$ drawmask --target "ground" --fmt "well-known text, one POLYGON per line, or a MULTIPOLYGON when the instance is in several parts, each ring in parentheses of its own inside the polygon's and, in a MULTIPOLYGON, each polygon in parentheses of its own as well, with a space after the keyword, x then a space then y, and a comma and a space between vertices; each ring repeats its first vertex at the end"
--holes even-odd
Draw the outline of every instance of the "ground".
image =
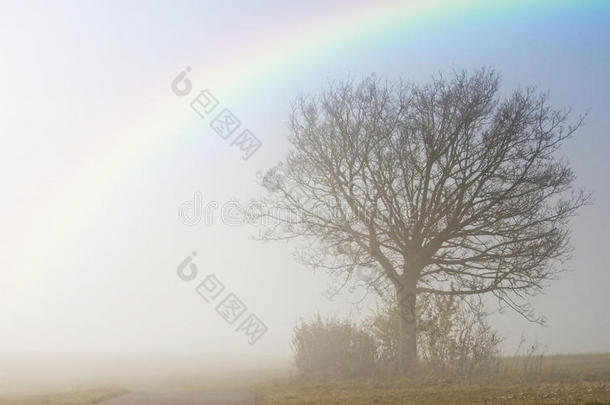
POLYGON ((265 405, 301 405, 310 404, 327 405, 334 404, 366 405, 381 404, 385 405, 468 404, 506 404, 523 405, 546 404, 610 404, 610 354, 598 355, 570 356, 550 356, 538 359, 529 359, 528 372, 518 372, 524 367, 526 359, 506 359, 495 375, 472 378, 464 381, 451 378, 432 378, 406 379, 386 378, 382 379, 335 382, 308 380, 296 377, 281 379, 257 386, 258 404, 265 405), (540 362, 532 367, 531 361, 540 362))
MULTIPOLYGON (((258 372, 256 376, 239 378, 223 376, 221 380, 216 381, 208 374, 188 381, 188 388, 183 388, 184 393, 177 395, 182 398, 186 392, 225 391, 237 392, 246 389, 256 396, 258 405, 365 405, 415 405, 450 404, 454 405, 479 404, 501 404, 522 405, 549 404, 610 405, 610 354, 593 355, 547 356, 524 358, 505 358, 495 372, 489 375, 463 380, 452 378, 423 377, 416 379, 393 378, 389 377, 365 380, 335 381, 299 378, 293 371, 258 372)), ((121 397, 128 390, 124 386, 113 389, 84 390, 50 394, 0 396, 0 405, 90 405, 121 397)), ((151 393, 133 393, 123 398, 129 401, 123 403, 131 405, 130 398, 163 398, 151 393)), ((211 398, 216 394, 201 394, 201 398, 211 398)), ((155 387, 159 388, 163 385, 155 381, 155 387)))
POLYGON ((100 402, 124 394, 124 390, 114 389, 96 389, 94 390, 73 391, 58 393, 52 393, 29 395, 22 395, 0 396, 0 405, 92 405, 100 402))

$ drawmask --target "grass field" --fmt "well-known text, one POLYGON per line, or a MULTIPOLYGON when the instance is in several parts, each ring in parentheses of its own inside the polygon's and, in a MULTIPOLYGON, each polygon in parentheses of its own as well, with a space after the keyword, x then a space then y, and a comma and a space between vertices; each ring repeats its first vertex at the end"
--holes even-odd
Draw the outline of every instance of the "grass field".
POLYGON ((262 405, 347 404, 359 405, 370 404, 398 405, 453 404, 509 404, 522 405, 545 404, 610 404, 610 354, 593 355, 551 356, 535 358, 505 358, 494 374, 465 380, 431 378, 403 379, 388 378, 371 380, 327 381, 306 380, 296 377, 281 379, 257 386, 258 403, 262 405))
POLYGON ((172 392, 241 390, 272 379, 288 375, 291 367, 288 359, 263 356, 246 358, 238 355, 176 355, 128 354, 80 355, 55 353, 43 355, 0 355, 0 405, 91 405, 128 391, 172 392))
POLYGON ((91 405, 121 394, 125 391, 110 389, 98 389, 96 390, 89 390, 72 392, 28 395, 6 396, 0 396, 0 405, 91 405))
POLYGON ((75 387, 77 382, 81 388, 65 389, 46 392, 39 391, 43 378, 39 376, 38 383, 31 387, 31 392, 9 393, 0 394, 0 405, 91 405, 130 390, 176 391, 225 390, 251 389, 256 395, 260 405, 365 405, 413 405, 452 404, 456 405, 477 404, 511 404, 520 405, 549 404, 610 405, 610 354, 589 355, 510 357, 502 359, 496 370, 490 375, 467 379, 421 377, 416 379, 387 378, 341 381, 325 381, 299 378, 285 363, 281 368, 276 362, 264 367, 262 362, 257 366, 220 370, 186 369, 175 364, 156 362, 157 371, 148 375, 140 375, 133 367, 134 375, 115 379, 111 385, 108 376, 80 381, 65 381, 75 387), (115 387, 106 389, 92 388, 97 387, 115 387))

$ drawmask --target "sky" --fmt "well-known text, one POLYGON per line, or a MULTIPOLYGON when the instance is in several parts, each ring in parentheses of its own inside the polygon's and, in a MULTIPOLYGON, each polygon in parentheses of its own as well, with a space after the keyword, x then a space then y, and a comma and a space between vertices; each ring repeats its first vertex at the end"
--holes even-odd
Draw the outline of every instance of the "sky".
POLYGON ((289 356, 289 336, 297 320, 316 312, 362 318, 373 305, 372 298, 357 306, 359 291, 346 291, 331 300, 325 292, 333 281, 325 274, 299 265, 293 258, 291 244, 257 242, 257 229, 235 222, 232 202, 264 195, 256 176, 284 158, 287 148, 289 102, 300 93, 318 93, 330 80, 359 79, 373 73, 383 77, 425 83, 435 74, 490 65, 501 73, 503 93, 530 85, 550 93, 550 102, 557 107, 572 107, 574 116, 589 111, 585 125, 559 154, 570 161, 577 175, 577 187, 594 191, 595 202, 572 220, 574 253, 566 271, 532 302, 548 321, 547 327, 536 326, 509 312, 492 314, 493 324, 506 339, 503 346, 507 355, 514 351, 521 336, 548 346, 548 353, 578 353, 610 351, 607 248, 610 244, 610 189, 608 185, 610 141, 610 2, 604 1, 320 1, 298 2, 179 1, 1 2, 0 8, 0 353, 63 352, 86 353, 234 353, 289 356), (189 105, 196 95, 206 89, 263 143, 250 160, 210 127, 212 116, 200 117, 189 105), (218 300, 232 293, 247 307, 242 318, 230 325, 216 310, 217 301, 206 302, 195 289, 211 273, 225 286, 218 300), (187 227, 179 217, 180 206, 194 199, 196 191, 210 208, 209 220, 187 227), (238 325, 252 313, 267 326, 267 332, 253 345, 238 325), (172 90, 172 81, 189 66, 190 95, 178 96, 172 90), (198 271, 194 280, 184 281, 177 276, 177 267, 190 256, 198 271))

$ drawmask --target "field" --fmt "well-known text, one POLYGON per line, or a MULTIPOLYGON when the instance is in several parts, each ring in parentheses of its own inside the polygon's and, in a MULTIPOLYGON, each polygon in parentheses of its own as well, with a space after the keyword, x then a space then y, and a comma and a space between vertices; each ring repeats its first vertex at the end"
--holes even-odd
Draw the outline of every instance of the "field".
MULTIPOLYGON (((587 355, 511 357, 505 358, 491 375, 467 379, 425 377, 414 379, 383 378, 367 380, 327 381, 299 378, 286 362, 260 362, 256 365, 232 364, 232 369, 207 366, 200 368, 191 363, 173 363, 168 359, 155 359, 154 373, 150 371, 153 361, 144 362, 138 367, 132 366, 133 375, 112 377, 107 373, 91 373, 90 377, 80 379, 54 376, 67 384, 62 389, 52 389, 51 385, 46 386, 45 391, 40 388, 46 379, 37 375, 36 383, 29 387, 22 385, 18 393, 0 392, 0 405, 91 405, 130 390, 173 391, 230 390, 249 389, 254 392, 260 405, 337 405, 341 404, 366 405, 490 404, 513 404, 518 405, 551 404, 610 405, 610 354, 587 355), (149 374, 140 373, 145 368, 149 368, 149 374)), ((201 359, 192 359, 197 365, 205 362, 201 359)))
POLYGON ((120 390, 106 389, 100 389, 98 390, 90 390, 70 392, 60 393, 53 393, 30 395, 4 396, 0 396, 0 405, 91 405, 124 393, 120 390))
POLYGON ((594 355, 552 356, 536 358, 504 358, 495 375, 468 379, 464 381, 449 378, 387 379, 332 382, 305 380, 295 377, 276 380, 256 387, 258 395, 258 403, 262 405, 347 404, 360 405, 369 404, 399 405, 450 404, 509 404, 522 405, 545 404, 610 404, 610 354, 594 355))
POLYGON ((20 354, 8 355, 0 355, 0 405, 91 405, 120 394, 131 391, 158 392, 221 391, 241 390, 272 379, 288 375, 290 371, 290 361, 266 356, 245 358, 237 355, 165 355, 131 354, 114 355, 34 354, 30 355, 20 354))

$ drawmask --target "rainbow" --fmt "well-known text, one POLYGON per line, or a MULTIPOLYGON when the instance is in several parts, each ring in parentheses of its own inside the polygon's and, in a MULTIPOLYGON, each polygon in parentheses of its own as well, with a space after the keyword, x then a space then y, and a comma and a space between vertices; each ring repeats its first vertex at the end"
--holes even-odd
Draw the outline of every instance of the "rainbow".
MULTIPOLYGON (((464 24, 475 23, 480 19, 541 12, 557 8, 578 8, 608 4, 608 1, 520 0, 388 1, 378 0, 365 3, 354 3, 353 7, 326 11, 315 21, 306 26, 282 27, 281 35, 277 31, 278 27, 270 27, 258 34, 253 47, 245 49, 238 44, 226 44, 224 53, 214 55, 214 65, 205 67, 207 62, 194 60, 186 54, 184 61, 177 61, 176 71, 167 77, 167 93, 165 97, 147 105, 147 111, 139 111, 131 125, 103 129, 107 136, 97 137, 98 141, 85 144, 92 157, 81 167, 75 168, 58 183, 52 196, 45 196, 46 213, 38 213, 50 219, 48 227, 55 232, 54 241, 61 241, 62 247, 41 240, 35 246, 48 246, 48 255, 58 255, 65 264, 69 242, 88 232, 88 228, 98 224, 95 207, 102 205, 112 207, 119 202, 121 193, 143 173, 147 171, 161 155, 170 153, 174 145, 193 141, 193 132, 202 125, 184 103, 178 103, 169 86, 175 75, 188 64, 194 67, 190 76, 195 90, 208 84, 228 107, 259 86, 272 86, 275 79, 288 77, 304 63, 313 58, 330 58, 337 49, 357 51, 363 42, 368 44, 412 40, 431 30, 450 24, 464 24)), ((23 227, 24 238, 35 238, 36 223, 23 227)))

